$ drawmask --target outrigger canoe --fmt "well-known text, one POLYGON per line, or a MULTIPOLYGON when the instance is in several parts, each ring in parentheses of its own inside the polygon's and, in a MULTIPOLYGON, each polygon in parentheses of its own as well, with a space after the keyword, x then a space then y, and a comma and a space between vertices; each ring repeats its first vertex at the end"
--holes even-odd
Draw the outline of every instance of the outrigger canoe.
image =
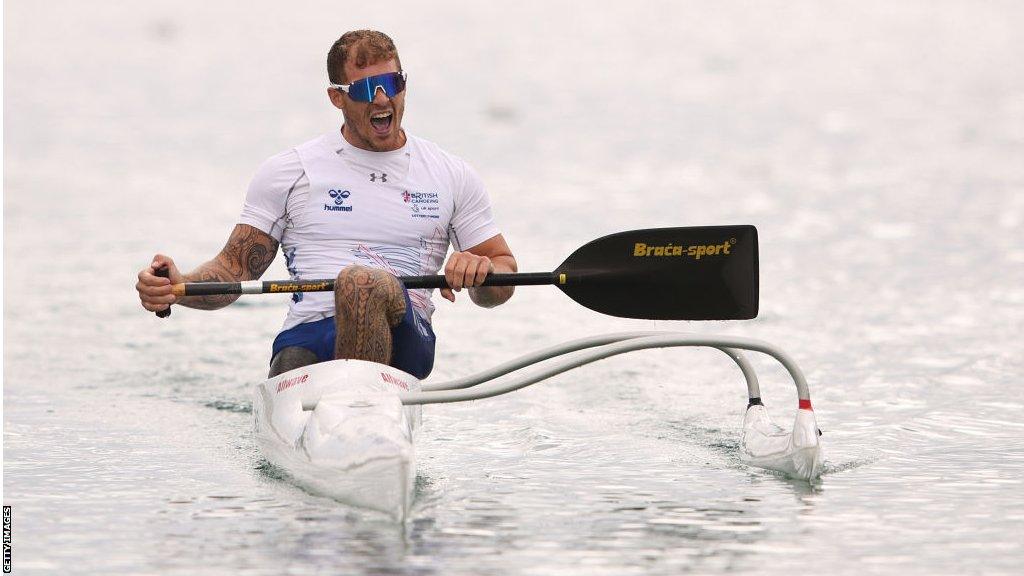
MULTIPOLYGON (((253 410, 257 437, 266 457, 311 491, 403 518, 409 513, 415 476, 414 434, 420 419, 419 405, 472 400, 504 394, 566 370, 616 354, 645 348, 706 345, 723 351, 736 362, 746 380, 749 394, 738 458, 743 462, 805 480, 815 479, 823 468, 820 435, 803 375, 789 356, 765 342, 734 337, 638 332, 584 338, 530 354, 478 374, 446 382, 424 384, 392 367, 353 360, 338 360, 292 371, 256 385, 253 410), (757 377, 741 350, 759 351, 774 357, 790 372, 797 389, 798 407, 792 428, 775 425, 761 400, 757 377), (527 375, 507 375, 519 369, 549 360, 540 370, 527 375)), ((488 275, 483 285, 552 285, 583 306, 611 316, 658 320, 746 320, 758 316, 758 233, 752 225, 644 229, 613 234, 592 241, 579 248, 551 272, 488 275)), ((334 279, 294 279, 279 281, 184 283, 171 286, 176 296, 334 291, 334 279)), ((447 288, 443 275, 398 277, 407 288, 447 288)), ((162 317, 170 315, 170 308, 157 313, 162 317)))
POLYGON ((259 383, 254 389, 253 412, 256 437, 267 459, 307 490, 358 507, 379 511, 403 521, 408 515, 413 501, 416 468, 414 438, 421 419, 420 405, 475 400, 497 396, 528 386, 570 369, 614 355, 641 349, 686 346, 708 346, 722 350, 738 365, 748 384, 739 457, 742 462, 803 480, 814 480, 820 473, 823 459, 818 429, 804 377, 794 361, 772 345, 756 340, 719 336, 704 336, 667 332, 629 332, 580 339, 535 352, 474 375, 446 382, 423 384, 410 375, 388 366, 359 360, 337 360, 297 369, 259 383), (774 423, 765 408, 754 369, 740 350, 761 351, 779 360, 792 376, 797 389, 798 409, 790 431, 774 423), (540 370, 518 376, 511 373, 544 362, 540 370))

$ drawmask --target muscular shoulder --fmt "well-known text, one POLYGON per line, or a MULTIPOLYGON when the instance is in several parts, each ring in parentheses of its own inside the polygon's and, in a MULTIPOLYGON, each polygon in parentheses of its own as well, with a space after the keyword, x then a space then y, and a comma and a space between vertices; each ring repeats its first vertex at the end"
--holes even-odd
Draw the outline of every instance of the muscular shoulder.
MULTIPOLYGON (((262 220, 276 221, 285 211, 285 205, 290 194, 305 181, 305 169, 295 148, 274 155, 262 162, 257 169, 251 181, 246 194, 246 205, 249 210, 262 210, 262 220)), ((256 226, 266 231, 262 226, 256 226)), ((253 223, 243 220, 246 223, 253 223)))
POLYGON ((240 217, 239 223, 251 226, 269 235, 277 241, 282 239, 287 209, 288 198, 304 178, 305 173, 296 151, 291 149, 272 156, 260 164, 249 185, 240 217))
POLYGON ((299 156, 295 148, 291 148, 274 155, 263 161, 257 169, 253 180, 266 184, 268 188, 277 189, 283 183, 291 184, 303 174, 303 168, 299 156))

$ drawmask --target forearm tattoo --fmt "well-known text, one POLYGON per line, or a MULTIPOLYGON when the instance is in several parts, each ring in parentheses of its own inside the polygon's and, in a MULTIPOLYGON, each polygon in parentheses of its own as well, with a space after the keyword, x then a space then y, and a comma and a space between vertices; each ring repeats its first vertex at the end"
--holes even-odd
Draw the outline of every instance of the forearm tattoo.
MULTIPOLYGON (((185 275, 186 282, 235 282, 258 279, 266 270, 273 261, 278 249, 278 242, 267 234, 249 225, 237 224, 223 249, 213 260, 205 263, 190 273, 185 275)), ((215 295, 211 296, 193 296, 182 298, 177 302, 184 306, 201 309, 214 309, 223 307, 235 301, 240 295, 215 295)))
POLYGON ((391 328, 399 323, 406 311, 406 304, 400 283, 395 277, 385 271, 357 266, 349 266, 340 273, 335 283, 336 327, 335 358, 353 358, 387 364, 391 361, 392 351, 391 328))

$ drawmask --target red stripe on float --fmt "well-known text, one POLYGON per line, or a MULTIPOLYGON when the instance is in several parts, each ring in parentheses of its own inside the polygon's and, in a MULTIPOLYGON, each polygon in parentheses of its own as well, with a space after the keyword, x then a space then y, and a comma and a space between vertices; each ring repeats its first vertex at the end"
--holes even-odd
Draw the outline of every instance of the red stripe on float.
POLYGON ((800 399, 799 402, 799 409, 812 410, 811 400, 807 399, 800 399))

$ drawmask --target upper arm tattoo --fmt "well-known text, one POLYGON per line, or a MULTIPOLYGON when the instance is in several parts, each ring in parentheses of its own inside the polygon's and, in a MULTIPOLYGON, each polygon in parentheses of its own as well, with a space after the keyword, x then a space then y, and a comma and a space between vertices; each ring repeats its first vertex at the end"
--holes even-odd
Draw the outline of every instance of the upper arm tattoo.
POLYGON ((226 244, 215 260, 220 264, 238 281, 257 279, 262 275, 273 261, 277 252, 278 242, 267 234, 251 226, 244 224, 237 224, 226 244))

